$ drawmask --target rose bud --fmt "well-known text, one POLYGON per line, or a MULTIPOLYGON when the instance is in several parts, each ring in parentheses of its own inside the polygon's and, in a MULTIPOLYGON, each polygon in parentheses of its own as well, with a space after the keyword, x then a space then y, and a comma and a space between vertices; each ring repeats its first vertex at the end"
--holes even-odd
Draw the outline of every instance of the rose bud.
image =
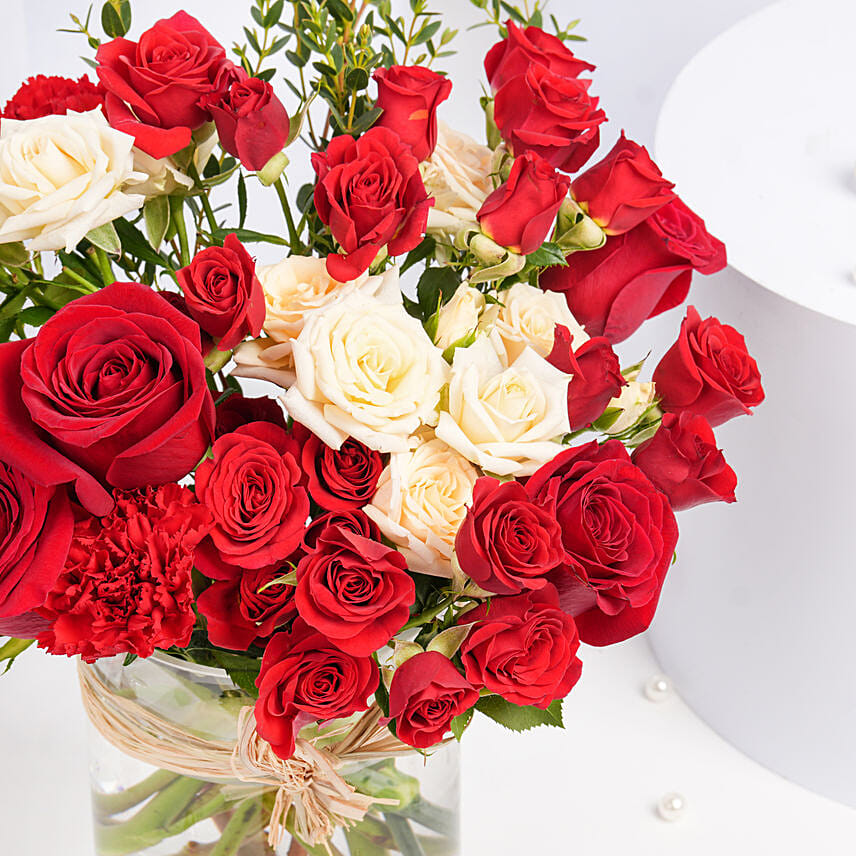
POLYGON ((373 77, 378 87, 377 107, 384 110, 374 126, 387 128, 398 134, 402 141, 408 145, 419 162, 427 160, 433 153, 437 140, 437 107, 448 98, 453 87, 449 79, 423 66, 393 66, 376 70, 373 77))
POLYGON ((557 592, 551 584, 544 588, 511 597, 497 597, 462 616, 459 622, 474 625, 461 647, 461 657, 467 678, 475 687, 484 688, 501 696, 512 704, 531 705, 544 709, 553 701, 566 697, 581 676, 582 664, 577 654, 580 644, 578 632, 573 618, 560 608, 557 592))
POLYGON ((495 92, 511 79, 525 74, 531 65, 541 65, 553 73, 568 78, 576 78, 583 72, 595 70, 595 66, 574 56, 561 40, 537 27, 531 26, 522 29, 510 20, 505 24, 508 34, 507 38, 494 45, 485 57, 484 65, 491 88, 495 92))
POLYGON ((102 106, 104 94, 101 88, 89 80, 88 76, 84 75, 77 80, 55 76, 38 75, 28 79, 7 103, 2 113, 3 118, 22 120, 33 119, 49 115, 65 115, 70 112, 82 113, 97 109, 102 106))
POLYGON ((654 437, 639 446, 632 454, 632 460, 668 498, 673 509, 677 511, 714 501, 735 502, 736 474, 726 462, 722 452, 717 448, 713 431, 704 416, 683 412, 679 414, 669 413, 664 415, 661 426, 654 437))
POLYGON ((570 179, 558 172, 537 154, 528 152, 515 160, 507 180, 489 196, 479 211, 477 217, 483 232, 496 243, 519 255, 528 255, 535 252, 549 236, 556 221, 557 214, 570 186, 570 179))
POLYGON ((329 527, 334 527, 348 531, 374 541, 382 542, 382 534, 377 524, 372 521, 364 511, 357 509, 348 511, 328 512, 317 517, 306 526, 300 548, 303 552, 310 552, 314 550, 319 539, 324 531, 329 527))
POLYGON ((714 317, 702 320, 696 308, 689 306, 678 340, 666 354, 654 371, 653 379, 661 399, 660 407, 667 412, 688 412, 705 416, 714 427, 738 415, 751 413, 750 409, 762 403, 765 397, 757 364, 747 351, 744 337, 731 326, 722 324, 714 317))
POLYGON ((220 351, 230 351, 248 336, 258 337, 265 319, 265 298, 261 284, 256 274, 254 260, 234 234, 226 235, 223 247, 208 247, 197 254, 190 265, 177 271, 178 282, 183 291, 189 313, 205 332, 218 340, 217 347, 220 351))
POLYGON ((619 360, 609 342, 604 337, 597 337, 586 341, 575 350, 568 329, 561 325, 556 325, 554 346, 547 360, 561 371, 572 376, 568 389, 568 406, 570 430, 577 431, 588 427, 603 414, 611 400, 618 395, 625 381, 621 373, 619 360))
POLYGON ((458 671, 450 660, 438 652, 430 651, 414 655, 394 671, 389 693, 389 715, 395 722, 396 734, 401 741, 416 748, 426 749, 441 741, 449 731, 454 718, 474 707, 480 694, 458 671))
POLYGON ((462 283, 456 290, 452 297, 438 310, 436 327, 433 338, 435 345, 445 351, 453 346, 472 341, 487 306, 484 294, 467 283, 462 283))
POLYGON ((679 305, 687 298, 693 270, 710 275, 726 265, 725 246, 706 231, 704 222, 677 197, 630 231, 609 239, 604 247, 590 252, 574 254, 571 265, 548 268, 541 277, 540 284, 545 289, 563 292, 573 314, 592 336, 602 335, 614 343, 622 341, 631 335, 645 320, 679 305))
POLYGON ((539 589, 547 585, 546 574, 566 561, 561 531, 555 518, 549 511, 534 504, 529 498, 523 485, 515 481, 502 482, 488 477, 481 477, 475 484, 472 503, 456 536, 455 555, 461 571, 483 589, 495 594, 514 594, 527 589, 539 589))
POLYGON ((341 282, 351 282, 368 270, 384 248, 392 257, 408 252, 418 246, 425 234, 429 210, 434 202, 426 193, 416 157, 395 133, 386 128, 373 128, 356 140, 347 134, 332 139, 325 152, 312 154, 312 164, 317 176, 314 199, 319 218, 329 227, 342 252, 328 255, 327 268, 330 276, 341 282))
POLYGON ((220 142, 224 149, 239 160, 246 169, 258 172, 284 148, 290 133, 290 120, 285 108, 275 94, 270 83, 255 77, 251 77, 234 82, 219 103, 209 105, 210 112, 216 124, 220 142))
POLYGON ((599 125, 606 121, 606 115, 598 106, 598 99, 591 96, 588 91, 591 81, 557 76, 541 65, 531 65, 526 73, 511 79, 496 92, 494 118, 502 137, 516 157, 528 152, 534 152, 540 155, 554 167, 570 174, 580 169, 596 150, 600 142, 599 125))

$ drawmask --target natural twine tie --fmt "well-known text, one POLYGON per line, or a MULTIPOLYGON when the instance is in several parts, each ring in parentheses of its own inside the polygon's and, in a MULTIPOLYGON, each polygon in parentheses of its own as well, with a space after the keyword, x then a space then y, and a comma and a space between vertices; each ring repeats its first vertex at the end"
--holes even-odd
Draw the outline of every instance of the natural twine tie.
POLYGON ((150 711, 137 701, 114 694, 97 676, 94 669, 80 663, 79 674, 84 707, 93 724, 103 737, 125 754, 152 766, 196 779, 221 781, 236 780, 259 785, 277 792, 267 839, 274 850, 287 832, 286 823, 290 809, 294 809, 293 832, 302 841, 312 846, 326 843, 338 827, 359 824, 373 804, 397 805, 397 801, 370 797, 359 793, 337 771, 343 764, 411 753, 412 749, 396 739, 382 723, 382 712, 374 705, 353 724, 324 734, 324 741, 337 737, 341 739, 323 748, 298 737, 293 758, 283 760, 276 755, 270 745, 259 736, 252 707, 240 709, 236 742, 216 741, 200 737, 150 711))

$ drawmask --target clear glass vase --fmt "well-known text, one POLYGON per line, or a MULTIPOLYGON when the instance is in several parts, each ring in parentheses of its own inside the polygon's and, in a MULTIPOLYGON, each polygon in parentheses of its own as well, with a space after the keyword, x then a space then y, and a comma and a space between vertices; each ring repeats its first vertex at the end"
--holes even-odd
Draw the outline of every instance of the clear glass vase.
MULTIPOLYGON (((124 753, 92 727, 90 768, 97 856, 316 856, 459 856, 459 753, 457 743, 450 743, 426 755, 417 752, 346 764, 338 773, 361 793, 398 800, 397 806, 374 805, 362 821, 349 828, 338 828, 329 843, 311 845, 287 833, 274 848, 268 844, 268 829, 275 798, 274 791, 235 780, 195 778, 151 766, 124 753)), ((122 658, 112 658, 87 667, 109 693, 138 704, 162 719, 208 741, 235 742, 240 710, 253 702, 222 670, 195 665, 159 653, 124 667, 122 658)), ((293 809, 285 828, 292 829, 293 809)))

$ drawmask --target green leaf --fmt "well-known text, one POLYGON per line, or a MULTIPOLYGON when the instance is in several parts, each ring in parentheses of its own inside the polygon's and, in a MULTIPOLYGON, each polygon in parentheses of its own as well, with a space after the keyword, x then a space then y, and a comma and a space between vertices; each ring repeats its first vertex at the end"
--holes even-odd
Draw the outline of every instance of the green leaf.
POLYGON ((375 700, 385 717, 389 715, 389 694, 383 681, 381 680, 375 693, 375 700))
POLYGON ((373 125, 383 112, 381 108, 374 108, 365 112, 357 119, 353 123, 350 130, 357 135, 364 133, 373 125))
POLYGON ((501 697, 493 695, 484 697, 476 704, 476 708, 490 718, 511 731, 520 732, 542 725, 547 725, 555 727, 563 727, 561 700, 556 700, 545 710, 532 706, 521 706, 512 704, 501 697))
POLYGON ((24 247, 23 242, 17 242, 15 243, 6 243, 0 244, 0 263, 8 267, 23 267, 27 265, 29 261, 29 254, 24 247))
POLYGON ((169 227, 170 219, 170 210, 168 196, 156 196, 149 199, 144 205, 144 219, 148 240, 153 249, 157 251, 163 242, 169 227))
POLYGON ((436 242, 433 237, 427 236, 418 246, 407 255, 400 269, 401 275, 415 265, 433 255, 436 247, 436 242))
POLYGON ((256 658, 217 650, 213 650, 213 657, 218 666, 224 669, 237 686, 252 697, 258 697, 258 690, 254 683, 260 672, 260 661, 256 658))
POLYGON ((419 280, 417 287, 418 302, 423 314, 423 321, 435 313, 442 304, 449 300, 460 284, 459 274, 451 268, 445 267, 430 267, 425 270, 419 280))
POLYGON ((127 653, 123 661, 123 666, 126 667, 130 666, 137 658, 138 660, 138 655, 133 653, 127 653))
POLYGON ((104 32, 113 39, 125 36, 131 25, 131 7, 130 0, 107 0, 102 8, 101 21, 104 32))
POLYGON ((148 240, 138 228, 123 218, 113 221, 117 231, 123 247, 131 255, 141 260, 160 267, 170 267, 166 258, 152 248, 148 240))
POLYGON ((353 21, 356 13, 342 0, 327 0, 327 7, 332 15, 341 23, 349 23, 353 21))
POLYGON ((111 222, 96 228, 87 233, 86 238, 90 243, 111 255, 117 256, 121 254, 122 250, 122 245, 115 224, 111 222))
POLYGON ((558 244, 550 242, 546 242, 539 249, 526 257, 527 264, 535 267, 566 266, 568 265, 564 252, 558 244))
POLYGON ((475 708, 471 708, 456 717, 451 721, 450 727, 455 738, 460 741, 464 732, 473 719, 475 708))
POLYGON ((348 88, 355 91, 359 91, 367 88, 369 84, 369 75, 366 69, 361 67, 354 67, 347 72, 346 79, 346 84, 348 88))
POLYGON ((241 171, 238 178, 237 188, 239 212, 239 227, 243 228, 246 220, 248 203, 247 200, 247 193, 246 184, 243 173, 241 171))
POLYGON ((36 306, 32 306, 23 310, 18 317, 20 323, 35 327, 40 327, 55 314, 55 310, 49 307, 36 306))
POLYGON ((29 296, 29 289, 24 289, 14 296, 4 302, 0 308, 0 320, 11 319, 16 318, 23 308, 29 296))
POLYGON ((30 639, 22 639, 10 638, 4 645, 0 646, 0 662, 7 662, 2 674, 8 672, 17 657, 33 645, 36 640, 30 639))
POLYGON ((442 21, 435 21, 425 26, 415 37, 410 44, 415 45, 422 44, 427 42, 438 32, 442 25, 442 21))
POLYGON ((234 229, 220 228, 214 231, 213 236, 220 244, 228 234, 235 234, 238 239, 243 243, 268 243, 280 246, 289 246, 289 241, 282 237, 276 235, 261 233, 244 228, 234 229))
POLYGON ((267 13, 263 18, 261 25, 266 29, 270 29, 278 24, 282 16, 284 4, 284 0, 276 0, 271 6, 267 13))

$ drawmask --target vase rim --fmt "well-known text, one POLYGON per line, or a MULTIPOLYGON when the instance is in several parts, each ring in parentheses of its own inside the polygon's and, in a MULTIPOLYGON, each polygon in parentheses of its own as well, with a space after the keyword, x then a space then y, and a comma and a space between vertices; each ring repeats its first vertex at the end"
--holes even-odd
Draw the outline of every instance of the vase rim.
POLYGON ((149 659, 160 663, 170 668, 201 676, 215 677, 222 680, 232 680, 223 668, 207 666, 182 659, 169 654, 157 648, 149 659))

